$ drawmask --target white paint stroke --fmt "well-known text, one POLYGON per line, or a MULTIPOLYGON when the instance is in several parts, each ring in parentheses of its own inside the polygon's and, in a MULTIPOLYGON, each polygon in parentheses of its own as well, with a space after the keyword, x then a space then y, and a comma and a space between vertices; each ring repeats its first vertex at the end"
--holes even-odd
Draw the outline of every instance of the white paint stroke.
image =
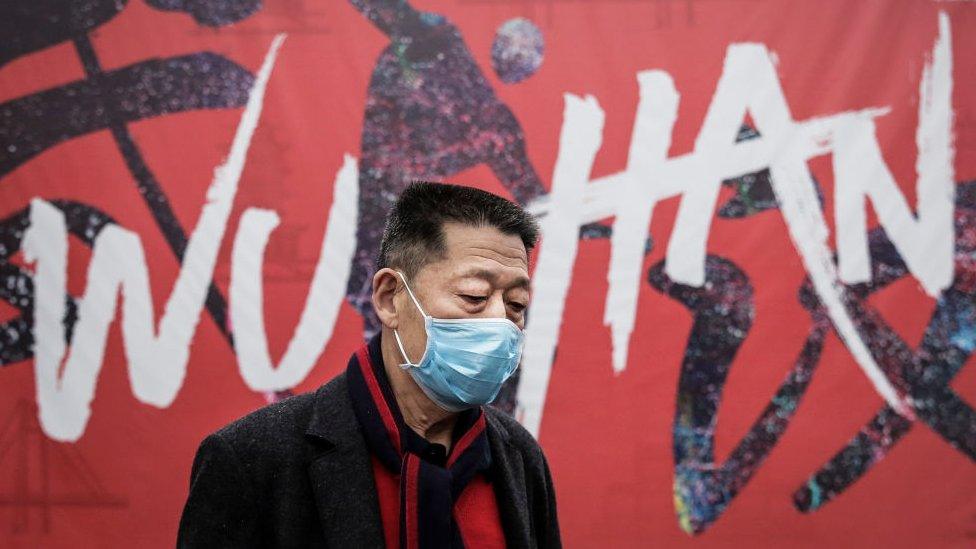
POLYGON ((911 272, 930 296, 936 297, 951 284, 954 271, 954 218, 955 191, 954 150, 952 139, 953 119, 951 101, 953 87, 950 26, 948 15, 939 13, 939 35, 934 44, 931 62, 925 65, 920 85, 918 123, 916 134, 917 153, 916 172, 917 220, 884 160, 876 137, 874 123, 870 120, 851 121, 841 136, 832 159, 836 176, 835 217, 837 221, 837 241, 841 279, 848 283, 867 282, 871 277, 870 259, 867 240, 865 198, 870 198, 881 225, 911 272))
POLYGON ((35 378, 39 418, 42 429, 52 440, 76 441, 83 435, 89 420, 97 379, 103 363, 108 328, 114 318, 119 292, 123 293, 122 332, 132 392, 139 401, 162 408, 168 407, 177 395, 185 377, 190 345, 196 330, 251 140, 260 118, 265 90, 285 34, 275 36, 257 75, 225 163, 216 168, 197 224, 189 239, 179 274, 166 304, 157 335, 154 326, 154 308, 142 243, 135 233, 115 225, 106 226, 95 240, 87 277, 87 285, 78 306, 78 318, 62 375, 58 373, 65 354, 63 316, 66 291, 67 235, 62 212, 38 197, 31 201, 31 223, 25 236, 24 250, 27 261, 36 263, 35 314, 35 378))
POLYGON ((671 143, 671 137, 678 110, 679 96, 669 75, 663 71, 644 71, 637 74, 640 96, 631 139, 625 178, 621 183, 611 241, 611 255, 608 276, 608 292, 605 304, 604 324, 610 326, 612 338, 612 363, 614 372, 619 374, 626 368, 630 338, 635 322, 646 241, 653 210, 658 200, 656 193, 659 187, 655 184, 661 165, 666 159, 671 143))
POLYGON ((358 169, 355 159, 347 154, 335 180, 332 204, 318 259, 307 298, 297 326, 278 366, 274 367, 269 353, 264 319, 262 269, 266 246, 271 233, 279 223, 278 215, 273 211, 250 207, 244 212, 232 251, 232 272, 230 290, 230 308, 236 351, 241 375, 248 387, 255 391, 275 391, 291 388, 303 381, 315 365, 332 335, 346 288, 356 244, 358 197, 358 169))
POLYGON ((569 94, 564 94, 565 106, 559 144, 559 152, 554 169, 552 188, 548 198, 554 210, 540 223, 542 233, 541 246, 533 276, 533 294, 532 309, 526 329, 526 337, 517 396, 519 407, 517 417, 532 435, 538 436, 553 360, 562 321, 566 297, 577 252, 583 189, 589 178, 595 157, 601 146, 605 116, 596 99, 589 95, 585 99, 569 94))
MULTIPOLYGON (((728 156, 720 157, 703 154, 697 151, 669 158, 661 165, 659 178, 655 180, 655 195, 658 201, 681 195, 688 184, 687 175, 707 171, 710 165, 722 178, 733 178, 766 169, 775 157, 777 144, 761 136, 735 144, 728 156)), ((834 148, 834 135, 847 124, 851 118, 875 118, 889 114, 890 108, 872 108, 843 112, 828 116, 813 118, 797 123, 797 137, 804 157, 811 158, 831 153, 834 148)), ((591 180, 584 190, 583 209, 581 222, 585 224, 615 216, 620 199, 620 187, 629 175, 625 170, 591 180)), ((527 211, 543 219, 551 208, 547 196, 542 196, 527 206, 527 211)))

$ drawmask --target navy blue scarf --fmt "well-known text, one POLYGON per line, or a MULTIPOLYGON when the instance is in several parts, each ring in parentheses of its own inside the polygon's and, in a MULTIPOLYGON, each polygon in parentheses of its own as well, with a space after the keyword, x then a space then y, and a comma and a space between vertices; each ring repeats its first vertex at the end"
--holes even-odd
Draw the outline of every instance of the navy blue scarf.
POLYGON ((399 531, 401 548, 410 549, 422 547, 464 547, 453 513, 454 502, 474 475, 488 470, 491 462, 484 413, 480 408, 465 411, 460 413, 452 435, 452 451, 444 456, 443 446, 429 443, 405 424, 383 367, 380 339, 378 334, 351 357, 347 369, 347 379, 354 410, 370 450, 385 468, 400 477, 399 531))

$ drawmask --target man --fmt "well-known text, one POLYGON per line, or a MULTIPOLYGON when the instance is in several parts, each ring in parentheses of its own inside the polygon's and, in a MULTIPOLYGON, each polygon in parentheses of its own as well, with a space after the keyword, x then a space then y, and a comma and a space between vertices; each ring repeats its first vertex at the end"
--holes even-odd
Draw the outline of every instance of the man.
POLYGON ((402 193, 390 212, 372 285, 372 304, 382 325, 380 333, 352 356, 345 371, 313 393, 296 396, 254 412, 205 438, 192 466, 190 492, 181 520, 178 544, 185 547, 306 546, 360 547, 558 547, 560 542, 553 485, 543 452, 531 435, 507 415, 486 406, 518 365, 529 294, 528 253, 537 241, 538 229, 531 217, 516 204, 474 188, 417 182, 402 193))

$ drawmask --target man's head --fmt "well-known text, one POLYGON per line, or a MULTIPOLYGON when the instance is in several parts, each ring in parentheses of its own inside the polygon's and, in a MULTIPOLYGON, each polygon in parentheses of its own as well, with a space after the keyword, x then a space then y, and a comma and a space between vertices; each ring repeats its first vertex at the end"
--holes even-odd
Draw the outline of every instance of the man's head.
POLYGON ((410 360, 417 361, 423 354, 426 343, 423 318, 405 290, 403 281, 397 272, 402 273, 426 313, 437 318, 507 318, 523 329, 529 297, 528 253, 538 240, 538 226, 529 214, 516 204, 487 192, 467 187, 430 183, 415 183, 402 192, 389 215, 381 246, 377 272, 373 279, 373 305, 386 332, 398 331, 410 360))

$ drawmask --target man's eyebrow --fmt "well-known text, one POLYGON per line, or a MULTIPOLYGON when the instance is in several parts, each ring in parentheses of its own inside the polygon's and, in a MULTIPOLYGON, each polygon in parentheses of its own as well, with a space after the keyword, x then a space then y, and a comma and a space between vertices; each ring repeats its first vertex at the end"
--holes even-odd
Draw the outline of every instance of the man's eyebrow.
MULTIPOLYGON (((470 277, 483 279, 493 283, 497 280, 497 273, 494 272, 487 269, 476 268, 465 272, 460 275, 461 278, 468 278, 470 277)), ((530 279, 525 276, 519 276, 510 287, 519 287, 529 289, 530 287, 530 279)))

